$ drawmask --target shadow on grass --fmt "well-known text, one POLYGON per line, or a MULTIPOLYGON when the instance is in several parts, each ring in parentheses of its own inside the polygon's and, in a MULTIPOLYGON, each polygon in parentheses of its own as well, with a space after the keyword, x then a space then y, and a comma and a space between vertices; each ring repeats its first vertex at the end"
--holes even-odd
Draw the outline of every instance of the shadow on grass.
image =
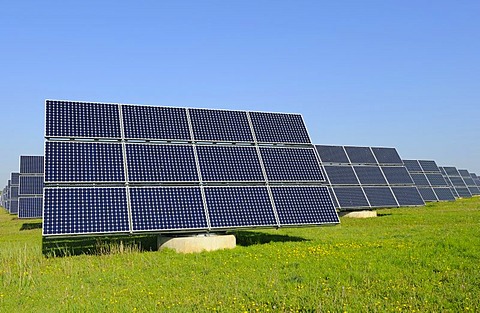
POLYGON ((37 222, 35 223, 23 223, 20 229, 20 231, 36 229, 40 229, 42 228, 42 224, 41 222, 37 222))
POLYGON ((393 214, 391 213, 377 213, 377 217, 383 217, 390 216, 393 214))
POLYGON ((296 242, 307 241, 309 240, 304 238, 298 237, 285 235, 271 234, 259 232, 247 231, 236 231, 230 233, 236 236, 236 243, 241 246, 248 246, 260 244, 266 244, 272 242, 296 242))

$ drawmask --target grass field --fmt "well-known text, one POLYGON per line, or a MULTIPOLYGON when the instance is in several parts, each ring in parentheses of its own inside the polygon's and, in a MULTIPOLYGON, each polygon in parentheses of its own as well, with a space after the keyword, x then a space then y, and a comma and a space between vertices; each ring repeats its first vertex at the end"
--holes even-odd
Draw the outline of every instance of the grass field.
POLYGON ((380 217, 368 219, 342 219, 340 226, 244 231, 236 233, 238 244, 236 249, 195 254, 178 254, 171 251, 149 252, 118 244, 110 247, 111 253, 89 254, 61 257, 45 257, 42 253, 41 229, 37 227, 39 221, 21 221, 0 210, 0 312, 197 312, 205 311, 240 312, 480 312, 480 197, 446 203, 432 203, 425 207, 378 210, 380 217))

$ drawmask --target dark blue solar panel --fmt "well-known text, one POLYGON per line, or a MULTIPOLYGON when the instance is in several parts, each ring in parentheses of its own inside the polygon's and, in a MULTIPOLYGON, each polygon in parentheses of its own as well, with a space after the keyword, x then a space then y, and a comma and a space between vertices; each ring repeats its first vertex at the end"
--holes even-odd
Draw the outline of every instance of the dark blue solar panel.
POLYGON ((301 115, 297 114, 267 113, 265 112, 249 112, 249 113, 256 137, 258 142, 266 142, 270 143, 274 142, 279 143, 309 143, 311 142, 302 117, 301 115))
POLYGON ((347 156, 343 146, 337 146, 319 145, 315 145, 316 148, 322 162, 325 163, 346 163, 346 164, 350 163, 347 156))
POLYGON ((41 197, 20 197, 19 199, 18 210, 18 217, 21 218, 40 218, 42 217, 43 207, 43 198, 41 197))
POLYGON ((454 201, 455 199, 455 197, 450 188, 446 187, 434 187, 433 189, 439 201, 454 201))
POLYGON ((126 144, 126 149, 128 172, 128 177, 130 182, 174 182, 199 181, 195 161, 193 146, 189 145, 163 145, 141 144, 126 144))
POLYGON ((339 208, 339 205, 335 197, 335 195, 333 191, 332 187, 328 187, 328 190, 332 200, 335 208, 339 208))
POLYGON ((125 180, 122 149, 122 145, 115 143, 91 143, 69 142, 46 142, 45 150, 46 154, 46 163, 45 182, 124 182, 125 180))
POLYGON ((362 185, 387 185, 387 183, 380 169, 380 167, 376 166, 354 166, 354 169, 357 175, 359 180, 362 185))
POLYGON ((136 188, 130 188, 130 194, 133 225, 133 231, 153 231, 176 230, 193 230, 206 229, 207 227, 205 212, 199 187, 140 187, 136 188))
POLYGON ((474 186, 468 186, 469 192, 473 195, 480 195, 480 189, 478 187, 474 186))
POLYGON ((439 169, 443 176, 444 175, 445 176, 446 174, 447 176, 447 174, 444 168, 443 167, 439 167, 439 169))
POLYGON ((10 214, 18 214, 18 198, 11 198, 9 201, 9 207, 8 209, 10 214))
POLYGON ((195 140, 234 142, 253 142, 254 140, 248 119, 247 112, 243 111, 212 110, 204 109, 189 109, 189 112, 193 130, 195 140))
POLYGON ((383 166, 381 168, 387 180, 390 185, 403 184, 413 184, 413 182, 408 172, 405 167, 401 166, 402 167, 389 167, 383 166))
POLYGON ((444 178, 442 174, 438 173, 426 173, 426 176, 431 186, 448 186, 448 185, 444 178))
POLYGON ((44 157, 42 156, 20 156, 20 173, 23 174, 43 174, 44 172, 44 157))
POLYGON ((466 186, 476 186, 476 185, 473 179, 469 177, 463 177, 464 183, 465 181, 466 186))
POLYGON ((335 224, 340 222, 336 211, 327 187, 323 186, 285 186, 281 187, 271 187, 272 194, 280 223, 281 226, 294 225, 319 224, 335 224))
POLYGON ((62 101, 46 100, 46 132, 45 137, 65 137, 102 138, 121 138, 119 107, 117 104, 89 103, 62 101))
POLYGON ((403 160, 403 162, 405 166, 410 173, 419 172, 423 172, 423 171, 418 161, 419 160, 403 160))
POLYGON ((197 150, 198 158, 202 175, 203 181, 265 181, 256 148, 255 147, 221 146, 216 145, 202 146, 198 145, 197 150))
POLYGON ((13 184, 10 188, 10 190, 9 195, 10 199, 18 198, 19 187, 17 186, 13 186, 13 184))
POLYGON ((459 177, 453 176, 449 176, 449 178, 454 187, 466 187, 466 186, 462 178, 458 176, 459 177))
POLYGON ((43 176, 30 176, 20 175, 19 195, 43 195, 44 178, 43 176))
POLYGON ((396 149, 395 148, 373 147, 372 146, 372 150, 379 164, 395 164, 402 165, 403 163, 396 149))
POLYGON ((457 187, 456 185, 455 189, 459 197, 466 198, 470 198, 472 196, 468 188, 466 187, 457 187))
POLYGON ((389 187, 364 187, 363 189, 371 207, 398 207, 397 203, 389 187))
POLYGON ((440 171, 435 161, 431 160, 419 160, 419 162, 424 172, 438 172, 440 171))
POLYGON ((44 197, 43 236, 54 235, 89 234, 97 233, 124 232, 129 231, 126 188, 105 188, 93 187, 89 188, 44 188, 44 197))
POLYGON ((392 190, 400 206, 416 206, 423 205, 425 204, 423 200, 416 187, 407 187, 401 186, 403 187, 392 187, 392 190))
POLYGON ((426 177, 425 174, 421 173, 411 173, 410 175, 414 182, 417 187, 424 186, 430 186, 429 182, 426 177))
POLYGON ((324 181, 325 179, 323 175, 322 170, 317 160, 314 150, 311 148, 268 148, 264 147, 260 149, 268 179, 271 181, 324 181))
POLYGON ((122 110, 124 130, 124 134, 125 138, 130 139, 159 140, 192 140, 189 129, 186 109, 182 108, 157 107, 149 106, 121 105, 122 110))
POLYGON ((437 201, 438 200, 432 188, 430 187, 419 187, 418 190, 422 198, 425 202, 437 201))
POLYGON ((362 147, 346 146, 344 147, 351 162, 351 163, 358 164, 377 164, 377 162, 370 148, 368 147, 362 147))
POLYGON ((455 168, 457 167, 443 167, 443 169, 448 176, 460 176, 460 175, 457 169, 455 168))
POLYGON ((361 187, 334 187, 333 189, 338 201, 340 208, 356 208, 369 207, 369 204, 361 187))
POLYGON ((11 173, 11 177, 10 182, 11 185, 19 185, 19 173, 11 173))
POLYGON ((211 226, 213 228, 243 227, 252 226, 276 226, 277 224, 271 202, 266 187, 245 187, 206 187, 204 190, 211 226))
POLYGON ((358 180, 351 166, 324 166, 324 168, 331 184, 334 185, 359 185, 358 180))

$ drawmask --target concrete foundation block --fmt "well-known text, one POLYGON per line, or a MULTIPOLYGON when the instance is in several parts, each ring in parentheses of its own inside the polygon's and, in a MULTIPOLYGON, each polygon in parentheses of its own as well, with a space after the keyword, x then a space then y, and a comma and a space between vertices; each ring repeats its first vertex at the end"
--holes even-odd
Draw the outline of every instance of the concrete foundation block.
POLYGON ((347 217, 352 218, 366 218, 377 217, 377 212, 375 211, 370 211, 367 210, 363 211, 359 211, 343 212, 339 212, 339 216, 347 217))
POLYGON ((208 234, 204 235, 197 235, 181 237, 176 237, 158 236, 157 241, 158 251, 167 248, 172 249, 180 253, 196 253, 204 251, 211 251, 225 249, 231 249, 236 247, 236 239, 234 235, 219 235, 208 234))

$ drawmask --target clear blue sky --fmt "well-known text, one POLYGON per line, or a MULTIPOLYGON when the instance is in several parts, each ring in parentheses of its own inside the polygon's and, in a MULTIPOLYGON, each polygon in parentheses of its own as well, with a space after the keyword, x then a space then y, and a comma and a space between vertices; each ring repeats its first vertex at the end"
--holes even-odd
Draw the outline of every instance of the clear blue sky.
POLYGON ((303 113, 313 142, 323 144, 381 146, 396 147, 402 158, 433 159, 440 165, 451 165, 480 173, 480 1, 272 1, 52 1, 19 1, 0 3, 0 131, 2 138, 0 161, 0 186, 5 185, 11 171, 18 170, 19 154, 43 154, 44 102, 45 98, 177 106, 303 113))

